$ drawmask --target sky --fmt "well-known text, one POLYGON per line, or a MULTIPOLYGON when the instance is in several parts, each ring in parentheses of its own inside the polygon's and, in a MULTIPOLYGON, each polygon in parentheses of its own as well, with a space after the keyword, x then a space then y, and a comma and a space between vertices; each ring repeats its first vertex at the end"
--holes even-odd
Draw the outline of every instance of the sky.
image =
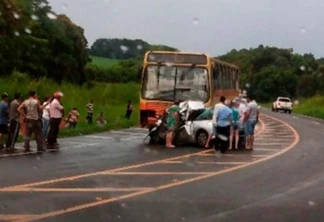
POLYGON ((90 47, 97 38, 118 38, 141 39, 152 44, 165 44, 185 51, 206 53, 216 56, 224 54, 233 49, 256 47, 260 44, 285 48, 293 48, 296 53, 312 53, 317 57, 324 57, 324 47, 322 43, 324 39, 324 0, 318 0, 188 0, 49 0, 54 12, 67 14, 73 22, 85 29, 85 34, 90 47))

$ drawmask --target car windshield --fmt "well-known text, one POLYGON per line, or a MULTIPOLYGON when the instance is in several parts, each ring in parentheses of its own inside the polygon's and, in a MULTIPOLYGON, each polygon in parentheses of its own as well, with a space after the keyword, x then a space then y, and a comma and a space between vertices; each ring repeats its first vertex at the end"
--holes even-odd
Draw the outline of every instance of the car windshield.
POLYGON ((154 99, 168 101, 172 101, 177 100, 181 101, 190 100, 199 100, 205 102, 209 99, 208 92, 209 92, 208 85, 208 73, 206 69, 202 68, 167 66, 161 66, 151 65, 146 68, 142 88, 142 97, 146 99, 154 99))

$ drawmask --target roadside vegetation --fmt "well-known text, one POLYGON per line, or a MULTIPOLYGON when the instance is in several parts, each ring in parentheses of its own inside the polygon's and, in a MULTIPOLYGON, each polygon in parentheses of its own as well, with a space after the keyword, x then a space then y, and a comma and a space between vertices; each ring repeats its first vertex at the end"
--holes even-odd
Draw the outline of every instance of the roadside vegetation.
POLYGON ((139 86, 137 83, 117 84, 101 83, 97 83, 90 88, 86 84, 79 86, 66 82, 59 84, 52 80, 44 78, 37 80, 35 80, 25 74, 15 72, 10 76, 1 78, 0 80, 1 90, 6 92, 11 96, 16 92, 21 92, 26 97, 30 89, 36 89, 41 99, 58 90, 62 91, 64 95, 62 103, 65 108, 66 117, 68 113, 73 107, 79 108, 80 116, 79 122, 76 129, 63 129, 60 134, 62 136, 67 136, 87 134, 97 132, 106 131, 112 129, 123 128, 138 125, 138 110, 139 86), (86 105, 90 99, 93 99, 94 105, 94 121, 93 125, 88 125, 86 122, 86 105), (131 100, 134 105, 134 111, 130 120, 125 119, 125 113, 128 100, 131 100), (106 126, 96 126, 95 119, 101 111, 102 111, 107 122, 106 126), (22 88, 21 85, 27 86, 22 88))
POLYGON ((324 105, 323 107, 324 101, 324 96, 319 95, 309 98, 302 98, 298 100, 298 104, 296 105, 294 105, 293 112, 318 118, 324 119, 324 105))

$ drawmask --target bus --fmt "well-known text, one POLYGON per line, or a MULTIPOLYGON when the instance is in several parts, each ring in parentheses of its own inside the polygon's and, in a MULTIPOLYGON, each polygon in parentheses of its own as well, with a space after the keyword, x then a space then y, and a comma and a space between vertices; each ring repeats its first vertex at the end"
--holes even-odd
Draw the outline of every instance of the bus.
POLYGON ((157 118, 162 115, 165 110, 176 101, 195 100, 203 101, 208 108, 218 102, 220 96, 223 95, 228 99, 232 99, 239 95, 239 77, 240 71, 239 67, 212 57, 206 54, 185 52, 161 51, 149 51, 145 53, 142 67, 140 72, 141 78, 140 101, 139 107, 140 109, 140 126, 149 128, 155 124, 157 118))

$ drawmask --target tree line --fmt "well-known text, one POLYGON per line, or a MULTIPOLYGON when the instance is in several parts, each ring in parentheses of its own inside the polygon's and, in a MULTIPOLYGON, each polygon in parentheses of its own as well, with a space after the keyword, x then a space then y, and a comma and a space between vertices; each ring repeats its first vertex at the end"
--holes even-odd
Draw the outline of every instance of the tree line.
POLYGON ((143 59, 145 53, 150 50, 178 51, 180 51, 176 48, 165 45, 157 45, 151 44, 143 40, 139 39, 125 39, 127 38, 120 39, 114 38, 110 39, 100 38, 95 41, 91 47, 90 52, 91 55, 100 57, 112 59, 117 59, 121 61, 114 65, 109 68, 104 69, 91 64, 87 65, 86 69, 88 74, 91 79, 95 79, 98 81, 104 81, 116 83, 138 82, 140 79, 139 74, 143 59))
POLYGON ((255 48, 237 50, 233 50, 226 54, 218 57, 221 59, 238 65, 241 69, 241 88, 246 90, 258 100, 266 102, 271 101, 278 96, 287 96, 292 98, 307 97, 324 93, 324 58, 316 59, 313 54, 309 53, 303 54, 294 53, 293 49, 289 48, 285 49, 260 45, 259 47, 255 48))
POLYGON ((19 72, 26 73, 37 79, 43 77, 54 79, 58 82, 67 81, 81 84, 86 81, 86 76, 84 68, 89 61, 89 50, 87 47, 87 41, 84 35, 84 30, 79 26, 75 24, 65 15, 58 15, 53 12, 48 0, 2 0, 0 3, 0 58, 0 75, 10 75, 14 70, 19 72))
MULTIPOLYGON (((89 49, 83 28, 74 23, 65 15, 53 12, 48 0, 0 0, 0 76, 9 76, 14 71, 29 74, 33 79, 46 78, 53 79, 59 83, 63 81, 79 84, 88 83, 91 87, 91 82, 95 81, 117 83, 136 82, 140 81, 139 72, 143 57, 146 51, 153 50, 180 51, 178 49, 164 45, 154 45, 140 39, 113 39, 98 38, 89 49), (105 69, 96 66, 91 63, 91 55, 120 60, 117 64, 105 69)), ((279 95, 295 98, 300 97, 307 97, 324 93, 324 58, 315 58, 313 54, 307 53, 302 55, 294 52, 293 49, 287 49, 260 45, 256 48, 233 50, 217 58, 233 63, 241 67, 241 88, 246 88, 258 101, 271 101, 279 95)))

